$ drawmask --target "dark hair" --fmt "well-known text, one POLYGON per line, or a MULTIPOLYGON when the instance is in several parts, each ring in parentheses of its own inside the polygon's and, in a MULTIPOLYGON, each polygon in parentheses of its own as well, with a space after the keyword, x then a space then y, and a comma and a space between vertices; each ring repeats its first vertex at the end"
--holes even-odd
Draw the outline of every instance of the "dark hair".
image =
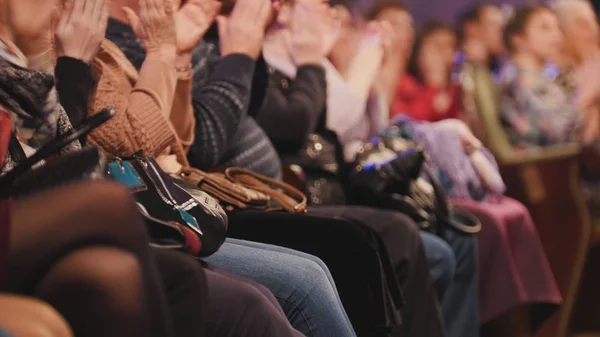
POLYGON ((365 15, 366 20, 373 20, 377 18, 380 14, 386 10, 397 10, 404 11, 408 12, 408 10, 404 4, 399 0, 379 0, 374 3, 368 10, 365 15))
POLYGON ((551 11, 547 7, 538 5, 536 6, 526 6, 516 9, 510 18, 505 26, 503 34, 503 38, 505 46, 509 53, 514 52, 514 46, 511 40, 516 36, 524 34, 525 31, 532 17, 539 12, 546 10, 551 11))
POLYGON ((450 33, 456 37, 456 33, 453 28, 449 25, 441 22, 430 22, 423 27, 419 32, 416 37, 414 46, 408 65, 408 73, 420 82, 424 84, 424 80, 420 72, 418 64, 419 60, 419 55, 426 39, 433 34, 441 31, 450 33))
POLYGON ((500 8, 494 4, 478 4, 468 8, 463 12, 459 15, 458 24, 458 36, 461 43, 464 41, 466 32, 465 33, 465 29, 467 24, 474 23, 480 20, 483 13, 485 9, 490 8, 500 8))

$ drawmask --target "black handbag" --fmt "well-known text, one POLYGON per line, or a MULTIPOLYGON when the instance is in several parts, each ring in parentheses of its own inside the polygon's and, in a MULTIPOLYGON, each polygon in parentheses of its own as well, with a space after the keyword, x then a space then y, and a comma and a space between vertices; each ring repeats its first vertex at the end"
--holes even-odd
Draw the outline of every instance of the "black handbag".
POLYGON ((411 217, 421 228, 439 236, 443 236, 442 226, 450 228, 465 234, 475 234, 481 230, 481 223, 476 217, 466 210, 452 204, 451 200, 447 197, 436 178, 428 172, 426 163, 427 159, 422 147, 416 143, 400 138, 381 138, 374 143, 365 144, 359 151, 349 177, 349 183, 354 202, 382 208, 397 210, 411 217), (423 172, 428 181, 420 178, 423 172))
POLYGON ((195 256, 202 257, 209 256, 218 250, 226 239, 228 220, 227 215, 215 199, 197 188, 180 180, 174 178, 163 171, 154 159, 139 153, 130 158, 117 158, 108 164, 108 175, 113 179, 120 182, 128 187, 137 201, 138 208, 146 220, 150 234, 152 245, 157 247, 181 249, 195 256))
MULTIPOLYGON (((319 119, 315 132, 310 134, 303 144, 296 144, 299 151, 294 150, 295 154, 292 159, 282 156, 282 161, 286 164, 295 164, 302 168, 306 177, 305 192, 310 205, 333 205, 346 203, 346 192, 343 184, 347 170, 343 157, 342 147, 335 132, 326 128, 326 112, 323 112, 319 119)), ((285 93, 292 89, 289 84, 292 80, 277 70, 269 68, 270 82, 285 93)))

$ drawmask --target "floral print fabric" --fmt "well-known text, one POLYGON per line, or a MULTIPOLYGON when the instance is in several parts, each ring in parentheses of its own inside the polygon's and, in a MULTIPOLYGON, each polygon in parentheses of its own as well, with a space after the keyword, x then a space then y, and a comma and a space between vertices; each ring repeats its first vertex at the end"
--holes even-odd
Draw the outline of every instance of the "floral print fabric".
POLYGON ((501 120, 507 132, 512 143, 517 147, 543 146, 577 141, 578 135, 581 125, 580 113, 573 103, 573 97, 565 92, 561 86, 543 73, 519 68, 513 64, 507 63, 500 73, 500 87, 501 91, 500 104, 500 110, 501 120))

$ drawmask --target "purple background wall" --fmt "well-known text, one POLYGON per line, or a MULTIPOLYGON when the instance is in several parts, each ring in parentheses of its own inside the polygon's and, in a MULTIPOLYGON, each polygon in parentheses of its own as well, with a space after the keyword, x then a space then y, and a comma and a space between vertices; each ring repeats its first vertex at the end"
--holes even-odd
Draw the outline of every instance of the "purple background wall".
MULTIPOLYGON (((450 24, 455 24, 458 17, 465 9, 474 5, 484 3, 503 4, 516 6, 528 3, 538 3, 543 1, 533 0, 398 0, 409 7, 415 19, 417 27, 428 21, 433 20, 443 21, 450 24)), ((352 2, 357 1, 356 6, 363 10, 369 7, 375 0, 349 0, 352 2)))
POLYGON ((501 5, 517 6, 529 3, 536 3, 539 1, 525 0, 490 0, 486 1, 468 0, 404 0, 404 2, 411 10, 418 26, 430 20, 440 20, 450 24, 455 24, 459 15, 468 8, 476 4, 489 3, 501 5))

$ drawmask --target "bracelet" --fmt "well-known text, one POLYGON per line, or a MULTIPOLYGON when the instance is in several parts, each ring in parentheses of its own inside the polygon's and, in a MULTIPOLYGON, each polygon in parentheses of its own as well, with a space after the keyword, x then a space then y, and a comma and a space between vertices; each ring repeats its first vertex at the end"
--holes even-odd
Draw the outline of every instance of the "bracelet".
POLYGON ((182 68, 175 68, 175 71, 178 73, 186 73, 191 71, 192 69, 192 68, 191 64, 187 66, 182 68))

